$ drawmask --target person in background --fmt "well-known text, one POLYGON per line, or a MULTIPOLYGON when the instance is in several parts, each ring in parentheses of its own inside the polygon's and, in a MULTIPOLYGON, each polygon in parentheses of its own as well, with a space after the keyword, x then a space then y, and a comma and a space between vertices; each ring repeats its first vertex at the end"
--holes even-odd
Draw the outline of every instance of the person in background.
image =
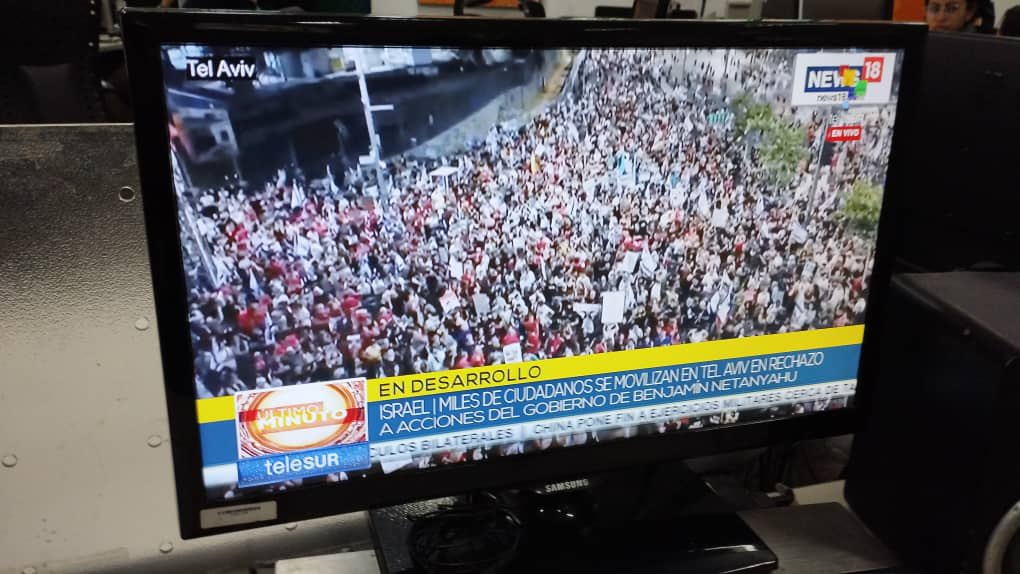
POLYGON ((996 18, 995 6, 993 0, 977 0, 977 33, 994 34, 996 30, 994 26, 996 18))
POLYGON ((930 30, 945 32, 976 32, 979 24, 978 9, 978 0, 926 0, 926 21, 930 30))
POLYGON ((1005 12, 999 31, 1000 36, 1020 37, 1020 6, 1014 6, 1005 12))

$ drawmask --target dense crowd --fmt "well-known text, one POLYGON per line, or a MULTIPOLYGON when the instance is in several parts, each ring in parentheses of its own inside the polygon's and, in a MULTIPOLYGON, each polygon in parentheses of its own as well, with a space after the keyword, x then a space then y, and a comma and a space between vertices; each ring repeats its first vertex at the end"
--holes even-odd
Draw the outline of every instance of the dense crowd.
POLYGON ((881 174, 886 156, 863 143, 838 153, 818 179, 805 161, 788 187, 771 184, 754 145, 738 139, 732 124, 712 125, 708 115, 725 107, 732 83, 749 85, 790 119, 819 130, 818 116, 803 121, 784 108, 780 87, 790 78, 775 71, 780 53, 733 58, 723 73, 704 61, 685 62, 680 51, 608 50, 578 54, 576 80, 588 89, 567 91, 518 129, 494 126, 483 139, 441 159, 393 158, 387 185, 350 173, 307 182, 285 171, 259 189, 205 190, 195 196, 194 228, 210 252, 213 282, 200 280, 196 263, 189 283, 199 396, 215 396, 243 390, 354 376, 375 377, 846 325, 862 320, 871 242, 847 230, 836 216, 841 196, 856 176, 881 174), (438 166, 452 167, 452 175, 434 175, 438 166))
MULTIPOLYGON (((727 52, 723 57, 695 58, 678 51, 582 51, 561 95, 521 125, 496 125, 480 140, 436 160, 409 155, 390 159, 388 181, 377 181, 372 172, 331 173, 314 182, 285 169, 260 188, 190 190, 184 193, 195 209, 181 219, 208 251, 204 267, 196 243, 185 241, 198 396, 219 396, 244 390, 359 376, 376 377, 846 325, 863 320, 871 244, 868 236, 849 231, 835 214, 854 181, 883 182, 888 151, 891 107, 869 117, 864 142, 839 146, 820 168, 815 158, 801 163, 789 184, 777 185, 767 174, 756 141, 738 137, 733 122, 712 122, 740 91, 771 106, 784 120, 805 126, 808 144, 818 143, 825 117, 788 107, 790 55, 779 52, 727 52)), ((575 434, 485 448, 454 450, 376 465, 383 473, 616 439, 842 408, 846 397, 739 412, 732 411, 627 428, 575 434)), ((300 480, 271 487, 279 490, 301 484, 300 480)), ((346 480, 343 472, 320 480, 346 480)))
POLYGON ((341 376, 395 374, 501 362, 503 349, 518 342, 527 359, 825 326, 850 321, 863 303, 863 264, 838 255, 864 251, 831 220, 823 231, 829 240, 808 247, 803 206, 778 204, 761 182, 749 190, 746 176, 736 185, 742 167, 696 112, 697 103, 681 104, 689 121, 647 120, 653 110, 670 105, 659 96, 662 68, 635 61, 630 69, 644 81, 612 82, 596 57, 589 56, 587 76, 608 87, 599 98, 557 104, 526 129, 506 133, 497 128, 477 147, 452 161, 462 172, 451 181, 429 181, 426 165, 411 165, 399 173, 390 205, 325 193, 304 196, 299 183, 288 186, 286 175, 259 194, 224 192, 202 196, 201 234, 213 245, 218 268, 232 287, 198 294, 194 317, 196 334, 211 356, 206 375, 225 374, 229 379, 205 387, 211 392, 341 376), (623 322, 604 325, 594 307, 604 292, 622 292, 626 309, 623 322), (845 272, 832 287, 819 265, 845 272), (684 160, 674 167, 667 153, 687 148, 684 160), (251 355, 252 365, 235 365, 241 355, 251 355), (762 230, 754 221, 764 214, 769 225, 762 230))

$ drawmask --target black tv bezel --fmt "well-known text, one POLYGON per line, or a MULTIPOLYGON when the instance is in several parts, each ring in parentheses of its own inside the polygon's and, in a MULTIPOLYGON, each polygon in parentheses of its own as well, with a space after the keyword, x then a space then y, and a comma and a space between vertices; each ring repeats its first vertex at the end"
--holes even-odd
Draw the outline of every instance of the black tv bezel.
POLYGON ((913 119, 910 112, 918 88, 925 26, 908 24, 772 22, 717 22, 666 20, 413 19, 354 17, 321 14, 127 9, 122 19, 135 111, 135 132, 173 454, 180 530, 184 539, 366 509, 466 491, 543 480, 553 480, 631 465, 751 448, 779 442, 852 433, 865 418, 875 376, 877 345, 891 266, 890 231, 895 225, 894 197, 907 182, 902 166, 913 119), (560 450, 356 480, 228 501, 208 501, 203 483, 185 284, 178 233, 177 206, 172 182, 160 45, 187 43, 238 46, 411 45, 485 47, 544 47, 807 48, 847 48, 902 50, 904 54, 894 137, 871 282, 855 407, 843 410, 560 450), (277 501, 277 520, 204 530, 198 520, 203 509, 269 501, 277 501))

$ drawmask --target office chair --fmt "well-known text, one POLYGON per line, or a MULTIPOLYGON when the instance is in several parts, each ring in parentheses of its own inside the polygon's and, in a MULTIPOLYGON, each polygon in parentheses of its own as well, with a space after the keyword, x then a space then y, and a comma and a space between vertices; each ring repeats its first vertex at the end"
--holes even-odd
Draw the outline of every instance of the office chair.
POLYGON ((1020 37, 1020 6, 1014 6, 1005 12, 999 31, 999 34, 1003 36, 1020 37))
POLYGON ((491 0, 454 0, 453 11, 454 16, 477 16, 474 14, 467 14, 463 11, 465 7, 475 7, 483 5, 489 2, 491 0))
POLYGON ((0 12, 4 20, 4 34, 0 34, 0 123, 79 123, 104 121, 106 117, 102 102, 97 66, 100 14, 99 6, 92 0, 49 0, 45 2, 28 2, 21 0, 0 0, 0 12))
POLYGON ((698 19, 698 12, 694 10, 675 8, 668 13, 667 18, 672 19, 698 19))
POLYGON ((631 18, 633 9, 629 6, 596 6, 594 13, 595 18, 631 18))
POLYGON ((995 30, 995 25, 996 15, 994 2, 991 0, 979 0, 977 10, 977 16, 981 18, 981 24, 976 31, 979 33, 994 34, 995 30))
MULTIPOLYGON (((537 17, 544 18, 546 14, 544 7, 539 0, 519 0, 518 7, 525 17, 537 17)), ((470 8, 487 5, 491 0, 454 0, 453 9, 454 16, 476 16, 476 14, 464 13, 465 7, 470 8)))
POLYGON ((546 12, 544 6, 541 2, 534 0, 521 0, 519 3, 519 7, 525 17, 532 18, 546 18, 546 12))

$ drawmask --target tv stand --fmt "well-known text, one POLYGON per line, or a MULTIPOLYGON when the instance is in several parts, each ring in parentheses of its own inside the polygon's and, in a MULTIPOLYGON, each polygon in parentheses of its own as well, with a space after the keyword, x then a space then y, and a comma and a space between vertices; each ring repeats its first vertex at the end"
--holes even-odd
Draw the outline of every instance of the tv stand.
POLYGON ((370 521, 381 571, 391 574, 426 572, 416 567, 408 544, 418 544, 420 558, 423 528, 426 532, 425 547, 440 547, 431 557, 447 565, 432 572, 510 571, 542 572, 591 571, 622 572, 748 573, 769 572, 777 567, 777 558, 727 503, 682 463, 665 463, 553 482, 520 486, 512 489, 474 492, 465 495, 370 510, 370 521), (473 569, 469 559, 478 548, 481 557, 473 569), (448 561, 452 547, 457 559, 448 561))

